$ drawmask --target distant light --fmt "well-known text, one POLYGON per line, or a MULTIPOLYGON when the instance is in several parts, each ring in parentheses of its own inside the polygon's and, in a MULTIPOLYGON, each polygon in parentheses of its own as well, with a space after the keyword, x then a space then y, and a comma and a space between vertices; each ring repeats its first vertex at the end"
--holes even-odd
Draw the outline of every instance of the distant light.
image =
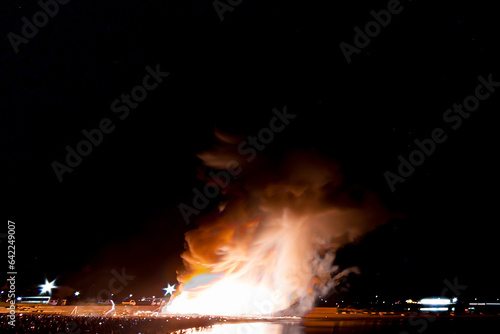
POLYGON ((77 290, 74 294, 75 296, 79 296, 80 294, 79 290, 78 292, 77 290))
POLYGON ((23 298, 20 297, 15 298, 19 301, 23 298))
POLYGON ((425 298, 420 300, 420 304, 427 305, 446 305, 451 304, 451 300, 450 299, 432 298, 425 298))
POLYGON ((455 298, 453 298, 452 302, 455 303, 459 300, 458 299, 456 296, 455 298))
POLYGON ((133 295, 134 294, 130 294, 129 297, 132 297, 133 295))
POLYGON ((378 298, 378 295, 374 296, 377 298, 378 298))
POLYGON ((168 282, 168 286, 167 288, 163 288, 164 291, 165 289, 165 295, 163 296, 167 296, 168 294, 172 295, 175 290, 176 292, 175 285, 176 285, 175 283, 172 287, 168 282))
POLYGON ((449 309, 446 307, 431 307, 427 308, 420 308, 421 311, 446 311, 449 309))
POLYGON ((43 294, 47 292, 51 295, 51 290, 58 287, 54 285, 55 281, 55 280, 49 283, 46 278, 45 280, 45 284, 39 286, 42 288, 40 294, 43 294))
POLYGON ((155 298, 155 296, 152 296, 152 298, 155 298))

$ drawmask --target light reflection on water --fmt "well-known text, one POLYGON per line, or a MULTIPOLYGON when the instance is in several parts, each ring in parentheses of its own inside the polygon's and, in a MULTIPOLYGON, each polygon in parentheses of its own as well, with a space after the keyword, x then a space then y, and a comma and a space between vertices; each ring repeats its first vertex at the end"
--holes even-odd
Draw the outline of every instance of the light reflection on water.
POLYGON ((305 321, 301 323, 288 321, 284 322, 266 322, 232 323, 216 325, 209 327, 192 329, 177 331, 176 334, 194 334, 201 333, 224 334, 333 334, 350 334, 354 333, 363 334, 399 334, 404 333, 417 334, 425 332, 425 334, 448 334, 497 333, 500 326, 500 317, 469 318, 465 317, 456 319, 447 317, 439 318, 429 321, 424 317, 412 320, 408 318, 394 319, 347 320, 305 321), (491 331, 492 327, 496 330, 491 331))
POLYGON ((304 333, 301 326, 296 323, 291 324, 281 323, 257 322, 252 322, 248 323, 242 323, 228 324, 214 325, 210 327, 204 328, 189 329, 182 332, 188 334, 204 333, 221 334, 300 334, 304 333))

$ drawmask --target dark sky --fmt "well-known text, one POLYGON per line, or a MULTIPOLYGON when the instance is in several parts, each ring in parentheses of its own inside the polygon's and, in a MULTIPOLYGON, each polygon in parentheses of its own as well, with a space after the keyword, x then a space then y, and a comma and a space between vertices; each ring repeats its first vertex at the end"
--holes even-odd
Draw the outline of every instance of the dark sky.
POLYGON ((347 181, 362 184, 379 195, 386 207, 402 216, 370 234, 362 243, 345 248, 338 261, 360 265, 364 273, 352 288, 360 294, 440 294, 444 278, 468 285, 467 294, 500 296, 498 267, 498 200, 497 117, 500 92, 493 93, 454 131, 442 118, 446 110, 475 92, 479 75, 500 81, 498 66, 498 19, 492 3, 401 1, 402 9, 348 64, 339 46, 342 41, 354 45, 354 29, 374 20, 369 11, 386 9, 389 1, 243 1, 220 19, 211 1, 125 1, 87 2, 75 0, 67 2, 16 54, 8 38, 10 32, 22 36, 23 16, 31 22, 40 5, 27 1, 1 2, 0 107, 2 118, 2 173, 4 177, 4 231, 7 219, 16 221, 16 258, 20 288, 41 283, 45 277, 91 294, 112 279, 111 269, 123 269, 135 278, 122 293, 159 294, 167 282, 174 283, 183 245, 183 234, 196 224, 186 225, 176 206, 192 199, 192 188, 202 184, 196 177, 201 163, 196 154, 215 145, 214 129, 241 135, 255 134, 269 123, 273 108, 286 109, 298 117, 262 153, 273 156, 295 149, 314 149, 342 164, 347 181), (430 138, 434 128, 444 128, 448 138, 392 193, 384 177, 384 171, 397 172, 399 154, 406 157, 416 148, 414 141, 430 138), (94 129, 107 117, 115 127, 88 156, 59 182, 51 166, 53 161, 64 162, 67 144, 73 148, 84 138, 82 131, 94 129), (113 101, 143 82, 147 66, 157 67, 170 74, 123 120, 110 109, 113 101))

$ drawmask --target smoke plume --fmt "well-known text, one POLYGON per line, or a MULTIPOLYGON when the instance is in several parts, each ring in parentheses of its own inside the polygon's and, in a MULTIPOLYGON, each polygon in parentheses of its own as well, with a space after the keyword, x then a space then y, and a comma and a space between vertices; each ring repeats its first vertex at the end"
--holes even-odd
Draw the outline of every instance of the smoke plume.
MULTIPOLYGON (((237 153, 238 139, 226 136, 218 136, 223 143, 211 151, 199 155, 206 169, 219 171, 230 161, 237 161, 242 169, 241 174, 224 189, 224 199, 213 212, 200 219, 198 228, 185 233, 186 250, 182 255, 185 268, 178 272, 179 290, 167 307, 168 312, 218 314, 270 314, 284 310, 300 315, 311 309, 320 296, 325 296, 334 289, 339 278, 350 272, 356 272, 355 267, 343 272, 333 265, 337 249, 346 243, 354 241, 385 221, 387 217, 376 196, 360 186, 346 183, 343 179, 339 165, 313 152, 301 151, 288 153, 280 157, 266 158, 262 155, 250 162, 242 155, 237 153)), ((203 170, 200 175, 210 182, 203 170)))

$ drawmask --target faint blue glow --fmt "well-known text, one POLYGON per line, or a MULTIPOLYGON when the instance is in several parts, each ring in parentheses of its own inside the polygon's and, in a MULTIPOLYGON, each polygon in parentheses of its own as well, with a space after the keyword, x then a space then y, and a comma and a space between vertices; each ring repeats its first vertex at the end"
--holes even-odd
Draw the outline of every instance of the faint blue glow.
POLYGON ((223 272, 222 274, 206 274, 198 275, 194 277, 187 282, 186 282, 184 286, 184 290, 190 290, 194 289, 199 286, 202 286, 220 278, 223 276, 223 272))

